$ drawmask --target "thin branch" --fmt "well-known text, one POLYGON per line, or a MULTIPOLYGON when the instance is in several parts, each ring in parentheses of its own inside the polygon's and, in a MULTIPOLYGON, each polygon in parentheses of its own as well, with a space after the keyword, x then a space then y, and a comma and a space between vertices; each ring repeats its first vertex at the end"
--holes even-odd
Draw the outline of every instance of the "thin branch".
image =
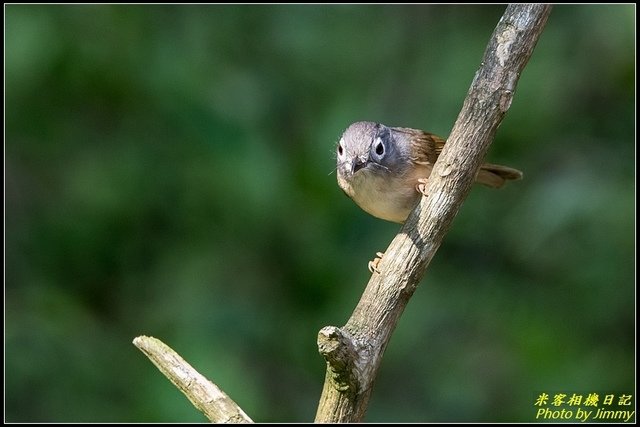
POLYGON ((219 423, 249 423, 253 422, 242 409, 217 386, 199 373, 173 350, 161 341, 152 337, 140 336, 133 339, 133 344, 141 350, 158 368, 191 402, 197 408, 212 422, 219 423))
POLYGON ((328 362, 326 378, 315 422, 359 422, 363 419, 382 356, 398 320, 471 188, 474 178, 501 121, 509 107, 520 75, 529 59, 546 22, 551 9, 550 5, 509 5, 491 37, 481 65, 475 76, 459 116, 440 156, 434 167, 425 189, 426 195, 407 220, 400 232, 391 243, 378 267, 380 274, 374 273, 350 319, 342 329, 335 328, 345 340, 335 340, 334 344, 347 346, 346 350, 332 349, 334 353, 341 354, 340 363, 333 361, 321 350, 328 362), (335 378, 346 378, 346 381, 335 381, 335 378), (344 355, 350 355, 351 360, 344 360, 344 355))

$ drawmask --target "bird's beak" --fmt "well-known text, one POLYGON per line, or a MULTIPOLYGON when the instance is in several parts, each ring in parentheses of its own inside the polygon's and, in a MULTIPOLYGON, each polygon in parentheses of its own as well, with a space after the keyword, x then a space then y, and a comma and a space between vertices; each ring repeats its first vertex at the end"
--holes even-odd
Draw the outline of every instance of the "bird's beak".
POLYGON ((367 166, 368 161, 366 160, 368 159, 362 159, 358 157, 357 157, 352 161, 351 166, 351 173, 352 175, 356 173, 359 170, 367 166))

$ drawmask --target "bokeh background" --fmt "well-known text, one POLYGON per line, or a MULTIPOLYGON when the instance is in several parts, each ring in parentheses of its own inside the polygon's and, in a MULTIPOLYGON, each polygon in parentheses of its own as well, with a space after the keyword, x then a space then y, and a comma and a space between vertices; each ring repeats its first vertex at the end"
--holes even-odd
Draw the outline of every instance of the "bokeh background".
MULTIPOLYGON (((312 422, 326 371, 316 347, 317 331, 325 325, 344 325, 368 280, 367 261, 388 245, 400 226, 369 217, 340 192, 335 181, 333 149, 343 129, 354 120, 374 120, 390 125, 419 127, 448 136, 503 6, 286 6, 5 5, 5 421, 108 422, 199 422, 205 420, 130 342, 142 333, 161 338, 229 394, 256 422, 312 422)), ((534 399, 541 392, 635 394, 635 221, 635 5, 579 6, 555 6, 487 159, 522 169, 526 178, 499 191, 475 186, 404 314, 386 352, 365 421, 535 421, 534 399)))

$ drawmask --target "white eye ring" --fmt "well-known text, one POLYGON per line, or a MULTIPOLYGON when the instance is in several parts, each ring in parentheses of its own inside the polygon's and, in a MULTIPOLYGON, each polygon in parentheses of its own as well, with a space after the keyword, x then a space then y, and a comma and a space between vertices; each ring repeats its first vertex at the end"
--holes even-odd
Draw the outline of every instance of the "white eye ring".
POLYGON ((343 144, 343 140, 342 138, 339 142, 337 151, 338 155, 338 157, 342 158, 344 156, 345 152, 343 144))
POLYGON ((385 149, 384 143, 383 142, 381 138, 376 138, 374 147, 374 151, 376 155, 380 156, 384 155, 385 149))

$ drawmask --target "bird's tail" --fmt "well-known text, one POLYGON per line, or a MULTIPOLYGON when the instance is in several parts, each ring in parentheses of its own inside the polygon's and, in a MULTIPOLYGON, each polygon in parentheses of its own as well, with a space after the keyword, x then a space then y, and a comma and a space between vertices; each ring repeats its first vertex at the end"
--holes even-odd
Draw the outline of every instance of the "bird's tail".
POLYGON ((523 173, 516 169, 500 165, 485 163, 480 168, 475 181, 493 188, 501 188, 507 180, 517 180, 523 178, 523 173))

